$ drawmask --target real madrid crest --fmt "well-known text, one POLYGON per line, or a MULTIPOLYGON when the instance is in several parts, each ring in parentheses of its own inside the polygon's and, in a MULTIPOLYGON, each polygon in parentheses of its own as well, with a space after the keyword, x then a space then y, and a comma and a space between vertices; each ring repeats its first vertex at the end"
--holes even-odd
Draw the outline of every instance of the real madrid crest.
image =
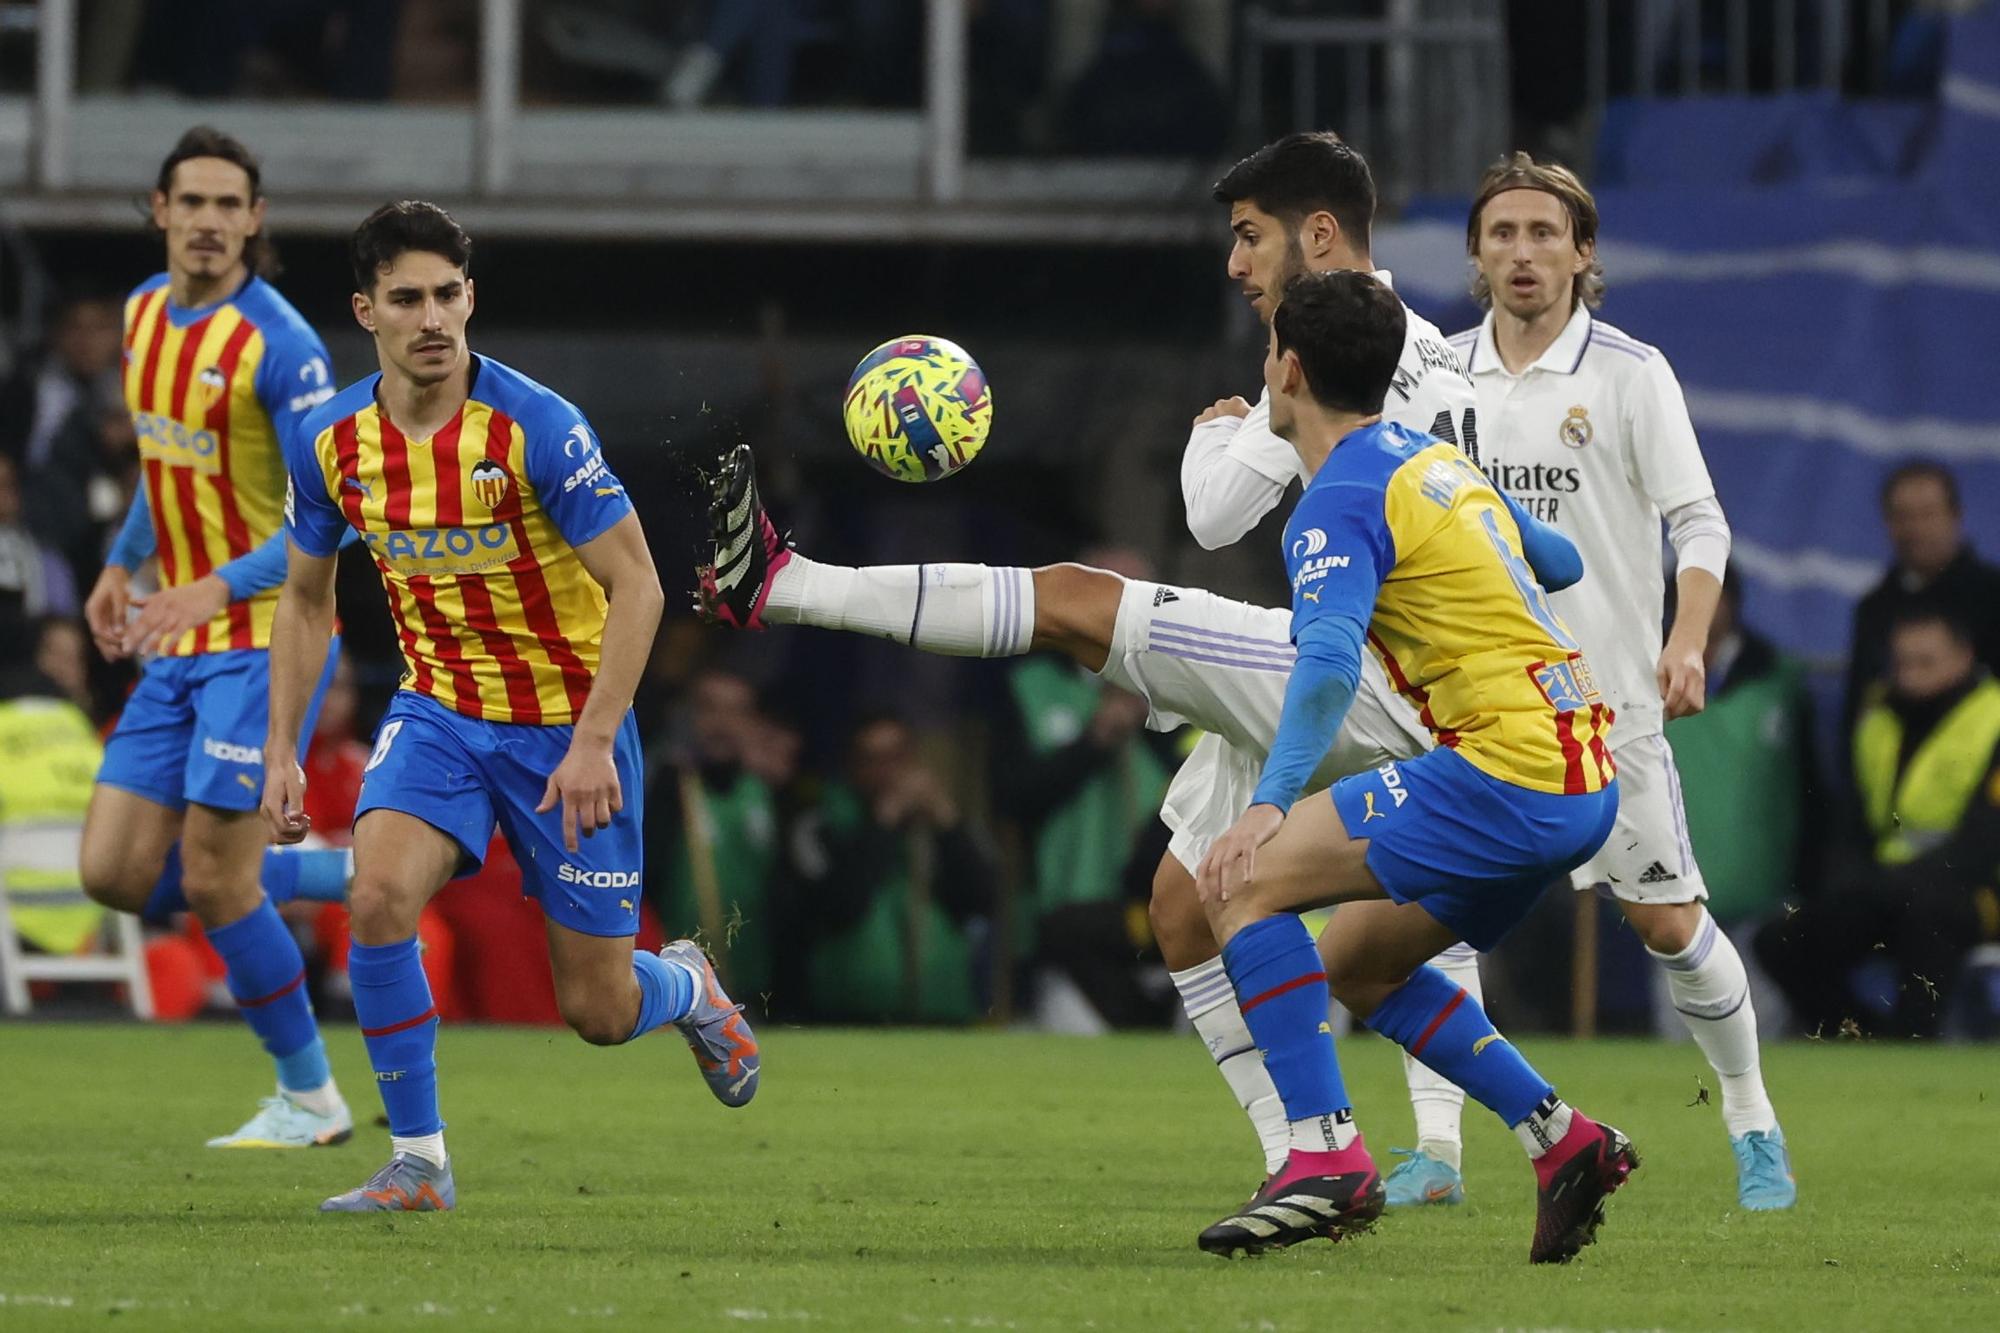
POLYGON ((505 469, 492 459, 481 459, 471 470, 470 477, 473 493, 489 510, 497 509, 506 495, 510 484, 510 479, 505 469))
POLYGON ((1565 445, 1574 449, 1581 449, 1590 443, 1594 437, 1594 429, 1589 419, 1587 408, 1579 405, 1571 407, 1559 427, 1559 437, 1565 445))
POLYGON ((197 373, 196 380, 199 410, 205 412, 213 408, 226 392, 228 385, 227 378, 218 366, 209 366, 197 373))

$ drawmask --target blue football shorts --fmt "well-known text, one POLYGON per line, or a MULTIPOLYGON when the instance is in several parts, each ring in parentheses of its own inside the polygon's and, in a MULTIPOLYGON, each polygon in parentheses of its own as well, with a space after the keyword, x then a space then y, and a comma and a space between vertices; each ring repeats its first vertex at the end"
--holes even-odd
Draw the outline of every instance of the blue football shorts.
POLYGON ((613 756, 624 804, 609 826, 579 840, 579 851, 571 855, 562 844, 562 806, 536 814, 549 779, 569 749, 574 727, 488 722, 458 714, 427 696, 406 690, 396 693, 377 731, 356 809, 356 824, 372 809, 394 810, 424 821, 455 841, 462 852, 461 875, 480 866, 497 822, 522 868, 524 895, 538 900, 547 918, 582 934, 611 937, 634 936, 638 928, 642 862, 643 768, 636 719, 628 710, 616 737, 613 756))
MULTIPOLYGON (((269 652, 261 649, 237 649, 186 656, 154 658, 147 664, 107 743, 97 781, 178 811, 190 803, 239 812, 255 810, 261 802, 264 783, 263 751, 269 715, 269 652)), ((338 661, 340 638, 333 637, 323 671, 307 707, 298 744, 303 754, 338 661)))
POLYGON ((1609 836, 1619 806, 1616 781, 1598 792, 1570 795, 1540 792, 1490 777, 1450 749, 1442 748, 1341 779, 1330 792, 1348 836, 1369 839, 1366 864, 1393 901, 1417 903, 1479 951, 1489 950, 1527 915, 1544 888, 1590 858, 1609 836))

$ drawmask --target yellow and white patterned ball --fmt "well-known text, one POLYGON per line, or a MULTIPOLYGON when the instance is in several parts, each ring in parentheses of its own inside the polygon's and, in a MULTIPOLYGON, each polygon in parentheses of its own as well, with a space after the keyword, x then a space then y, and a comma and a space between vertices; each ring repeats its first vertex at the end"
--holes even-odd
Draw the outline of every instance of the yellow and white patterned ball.
POLYGON ((909 335, 881 344, 860 361, 849 380, 842 412, 851 444, 869 465, 890 478, 906 482, 935 481, 959 471, 976 457, 990 433, 993 399, 983 371, 966 351, 946 339, 925 335, 909 335))

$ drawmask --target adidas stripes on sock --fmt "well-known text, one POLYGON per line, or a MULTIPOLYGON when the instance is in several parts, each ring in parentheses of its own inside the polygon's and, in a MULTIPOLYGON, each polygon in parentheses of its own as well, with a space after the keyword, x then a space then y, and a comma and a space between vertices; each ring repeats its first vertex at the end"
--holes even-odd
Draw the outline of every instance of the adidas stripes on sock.
POLYGON ((1744 965, 1733 943, 1704 909, 1701 924, 1688 947, 1674 955, 1652 954, 1665 970, 1672 1001, 1719 1079, 1725 1126, 1732 1138, 1752 1130, 1775 1130, 1778 1121, 1762 1080, 1756 1020, 1744 965))
POLYGON ((818 563, 795 553, 773 578, 763 615, 769 623, 815 626, 884 638, 936 654, 993 658, 1020 655, 1030 650, 1036 622, 1033 574, 1026 568, 963 564, 937 564, 851 567, 818 563))
POLYGON ((1220 955, 1188 969, 1170 973, 1191 1022, 1256 1133, 1263 1153, 1267 1174, 1276 1173, 1286 1162, 1290 1135, 1283 1106, 1245 1021, 1220 955))

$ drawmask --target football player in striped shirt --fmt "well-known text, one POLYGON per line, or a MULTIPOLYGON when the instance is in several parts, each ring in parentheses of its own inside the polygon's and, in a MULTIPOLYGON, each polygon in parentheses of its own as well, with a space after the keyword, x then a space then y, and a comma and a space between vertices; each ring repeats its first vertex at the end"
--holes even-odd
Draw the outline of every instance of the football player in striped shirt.
MULTIPOLYGON (((238 1131, 209 1141, 218 1147, 299 1147, 338 1143, 351 1135, 351 1116, 333 1081, 305 989, 303 958, 272 902, 291 896, 339 896, 345 881, 344 852, 272 853, 266 826, 254 813, 261 793, 270 629, 282 567, 283 439, 330 388, 325 348, 295 309, 257 274, 265 208, 257 161, 240 142, 201 126, 186 133, 163 162, 151 200, 153 223, 164 237, 168 269, 137 287, 125 304, 124 391, 138 437, 142 482, 126 526, 85 608, 95 636, 108 657, 155 652, 109 740, 86 821, 79 872, 86 891, 109 907, 149 914, 192 907, 226 964, 229 989, 277 1066, 277 1090, 238 1131), (145 599, 130 595, 129 574, 157 551, 161 590, 145 599)), ((321 675, 299 722, 306 735, 331 672, 321 675)))
POLYGON ((408 200, 377 209, 352 236, 355 318, 374 337, 380 369, 315 411, 292 444, 286 514, 292 549, 276 619, 264 813, 280 842, 304 836, 303 779, 293 741, 323 659, 334 608, 334 554, 346 530, 358 531, 377 563, 401 639, 406 675, 379 728, 355 814, 350 969, 356 1012, 391 1125, 392 1157, 367 1183, 322 1203, 322 1212, 439 1211, 456 1205, 440 1114, 435 1049, 438 1020, 415 939, 419 910, 450 879, 479 865, 497 823, 543 909, 559 1007, 572 1029, 592 1044, 621 1044, 669 1023, 679 1026, 716 1098, 733 1107, 748 1103, 758 1087, 758 1045, 696 944, 678 939, 657 954, 634 950, 641 894, 641 754, 632 702, 664 600, 640 521, 583 414, 556 393, 467 347, 465 326, 475 307, 468 236, 442 208, 408 200))

